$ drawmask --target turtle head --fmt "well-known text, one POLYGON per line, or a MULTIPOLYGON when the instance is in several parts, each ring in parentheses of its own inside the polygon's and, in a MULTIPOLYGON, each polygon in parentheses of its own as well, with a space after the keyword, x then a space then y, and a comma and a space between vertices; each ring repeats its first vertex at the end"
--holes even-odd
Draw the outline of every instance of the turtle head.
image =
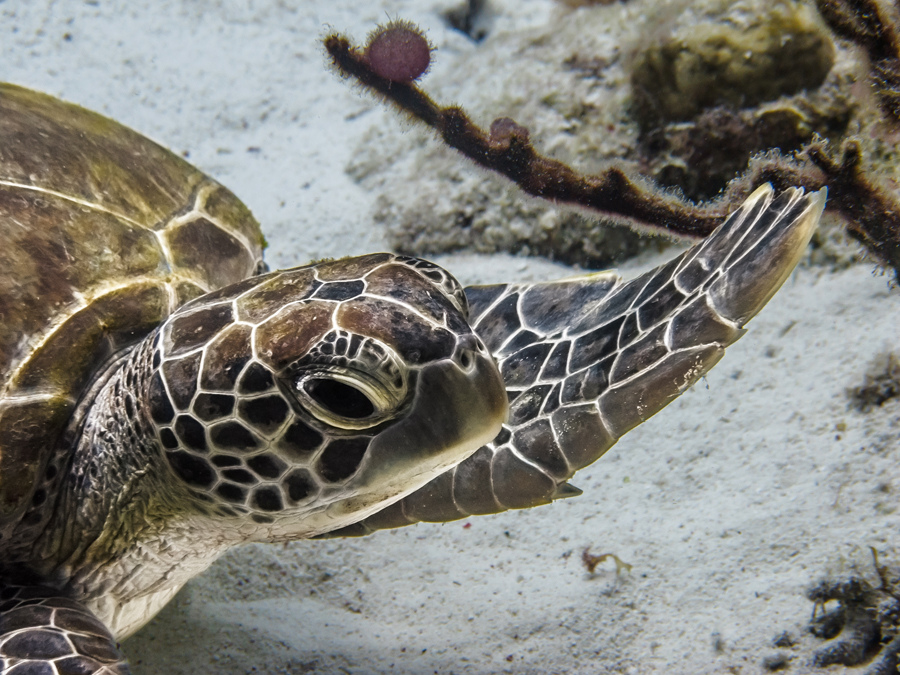
POLYGON ((320 263, 252 278, 194 300, 171 316, 160 330, 155 344, 148 405, 160 446, 173 476, 194 497, 224 516, 274 524, 258 531, 293 537, 312 536, 350 524, 385 507, 464 459, 497 434, 508 410, 505 388, 492 357, 467 323, 467 300, 458 282, 441 268, 421 260, 382 254, 320 263))

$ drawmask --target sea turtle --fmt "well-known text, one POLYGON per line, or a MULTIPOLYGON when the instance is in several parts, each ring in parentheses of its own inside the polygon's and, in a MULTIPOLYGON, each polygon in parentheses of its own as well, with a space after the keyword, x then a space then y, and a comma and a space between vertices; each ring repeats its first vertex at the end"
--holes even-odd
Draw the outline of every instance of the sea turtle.
POLYGON ((381 252, 268 273, 262 262, 263 237, 253 216, 229 191, 162 147, 98 114, 18 86, 0 85, 0 564, 0 655, 3 674, 128 672, 116 642, 141 627, 190 579, 231 546, 246 542, 360 534, 421 520, 438 521, 540 504, 579 493, 566 480, 703 376, 792 271, 819 219, 825 194, 760 187, 708 240, 628 283, 608 272, 550 282, 462 288, 448 272, 423 260, 381 252))

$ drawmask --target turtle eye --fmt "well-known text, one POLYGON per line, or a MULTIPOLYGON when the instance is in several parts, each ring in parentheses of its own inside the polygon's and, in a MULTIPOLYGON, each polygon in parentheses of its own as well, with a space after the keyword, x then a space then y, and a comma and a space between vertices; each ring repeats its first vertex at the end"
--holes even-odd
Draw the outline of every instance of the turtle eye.
POLYGON ((365 393, 353 386, 337 380, 328 378, 311 378, 302 383, 306 393, 322 407, 337 416, 358 420, 372 416, 375 411, 375 406, 365 393))
POLYGON ((333 428, 349 430, 358 430, 372 427, 395 415, 402 402, 398 392, 369 374, 352 369, 326 366, 309 370, 297 376, 293 383, 293 390, 303 408, 317 419, 333 428))

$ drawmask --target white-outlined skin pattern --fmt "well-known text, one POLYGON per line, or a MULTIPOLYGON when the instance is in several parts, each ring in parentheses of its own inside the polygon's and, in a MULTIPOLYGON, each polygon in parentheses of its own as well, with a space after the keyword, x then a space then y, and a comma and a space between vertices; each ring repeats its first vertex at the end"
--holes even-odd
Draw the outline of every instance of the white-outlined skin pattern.
POLYGON ((172 316, 155 344, 150 390, 151 415, 169 464, 201 500, 215 502, 221 515, 249 514, 255 522, 271 522, 276 513, 332 496, 360 469, 371 440, 409 408, 422 366, 439 361, 458 363, 461 368, 490 364, 488 351, 466 323, 458 302, 463 290, 456 281, 431 264, 423 270, 421 261, 385 254, 266 274, 192 302, 172 316), (366 381, 341 380, 341 371, 365 375, 366 381))
POLYGON ((825 194, 760 187, 711 237, 664 265, 626 283, 610 272, 550 282, 462 288, 449 272, 424 260, 380 252, 264 274, 260 227, 237 197, 165 149, 108 119, 36 92, 0 83, 0 256, 6 266, 0 278, 0 552, 0 675, 127 675, 128 667, 116 644, 154 616, 184 584, 232 546, 247 542, 365 534, 418 521, 441 521, 532 506, 580 494, 567 480, 703 376, 783 283, 801 256, 823 209, 825 194))
POLYGON ((581 493, 567 482, 577 470, 597 460, 625 433, 656 413, 699 379, 722 357, 725 348, 744 334, 743 325, 764 305, 794 267, 817 223, 824 205, 825 193, 808 194, 793 188, 775 197, 767 184, 758 190, 706 240, 662 266, 624 283, 615 273, 601 273, 546 283, 467 287, 471 323, 499 363, 510 401, 510 415, 499 436, 451 471, 437 478, 423 490, 336 534, 353 535, 423 521, 445 521, 514 508, 526 508, 581 493))

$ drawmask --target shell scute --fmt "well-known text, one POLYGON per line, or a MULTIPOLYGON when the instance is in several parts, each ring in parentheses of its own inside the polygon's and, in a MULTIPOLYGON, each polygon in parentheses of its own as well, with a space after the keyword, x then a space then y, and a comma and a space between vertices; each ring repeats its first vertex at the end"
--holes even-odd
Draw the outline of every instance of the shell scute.
POLYGON ((114 121, 56 98, 9 84, 0 84, 0 270, 0 462, 0 529, 23 513, 49 456, 58 442, 83 392, 109 358, 147 335, 180 305, 204 293, 251 276, 259 265, 264 242, 257 222, 237 198, 172 152, 114 121))
POLYGON ((192 281, 186 281, 182 280, 174 284, 174 288, 177 306, 182 306, 206 294, 205 290, 192 281))
POLYGON ((165 234, 170 249, 173 264, 181 268, 200 272, 200 278, 206 279, 210 288, 219 288, 247 275, 245 270, 254 268, 255 257, 233 234, 228 232, 215 223, 202 216, 194 219, 176 224, 168 228, 165 234), (214 250, 217 255, 210 255, 214 250))
POLYGON ((206 196, 205 203, 205 210, 216 223, 226 223, 231 231, 244 239, 255 248, 262 249, 266 247, 266 242, 259 227, 257 222, 248 208, 228 190, 219 185, 215 185, 206 196))
POLYGON ((61 392, 78 392, 84 387, 94 370, 99 367, 115 352, 131 343, 135 332, 145 335, 152 331, 168 313, 168 295, 161 283, 151 281, 113 289, 81 309, 73 312, 36 346, 30 357, 21 364, 10 381, 11 386, 23 393, 49 389, 61 392), (73 363, 87 367, 73 368, 73 363))

